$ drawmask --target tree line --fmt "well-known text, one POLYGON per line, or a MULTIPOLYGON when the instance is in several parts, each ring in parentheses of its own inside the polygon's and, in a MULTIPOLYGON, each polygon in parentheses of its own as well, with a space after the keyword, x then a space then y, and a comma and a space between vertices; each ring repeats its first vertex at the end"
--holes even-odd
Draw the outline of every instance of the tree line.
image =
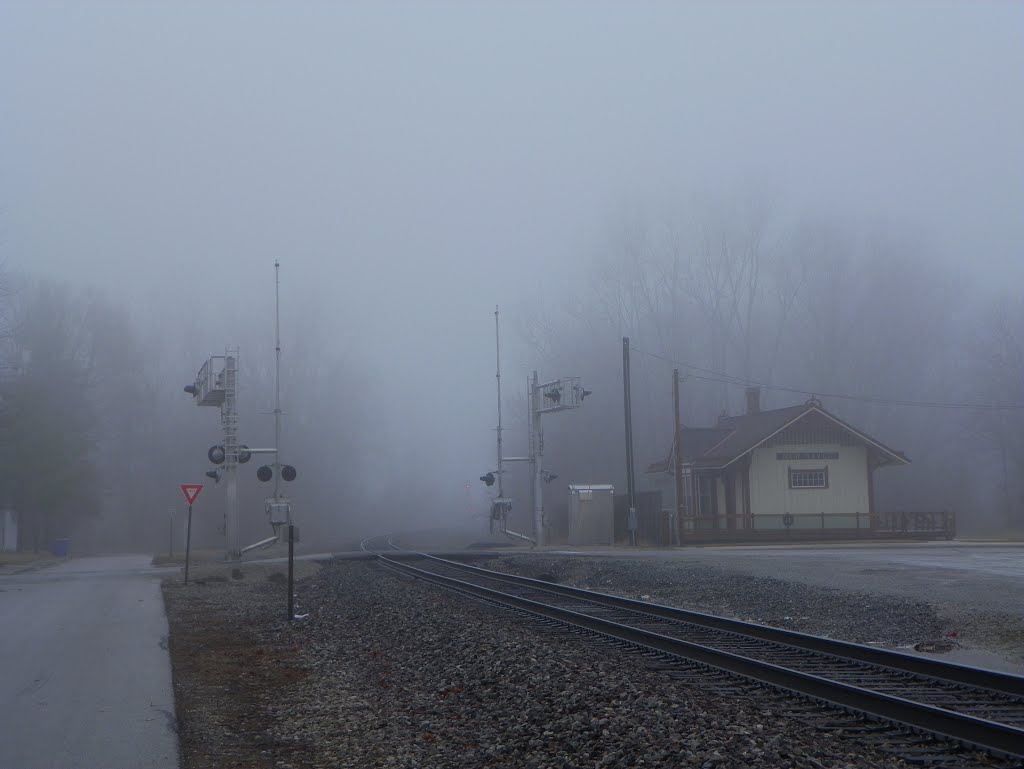
POLYGON ((625 489, 621 338, 631 338, 634 437, 639 488, 644 488, 643 468, 668 454, 672 440, 671 371, 679 367, 682 377, 682 422, 691 426, 712 426, 720 414, 742 413, 745 386, 762 385, 762 409, 794 405, 814 394, 835 414, 911 457, 913 465, 878 473, 879 509, 956 510, 962 529, 1024 529, 1024 303, 1019 291, 1002 294, 997 280, 971 281, 961 257, 953 266, 938 257, 924 239, 890 226, 843 223, 828 218, 786 222, 761 201, 697 202, 686 215, 636 216, 618 221, 589 258, 568 300, 522 307, 524 340, 538 355, 537 366, 551 376, 580 375, 595 394, 582 409, 546 421, 548 467, 570 482, 613 482, 625 489))
MULTIPOLYGON (((185 506, 177 486, 182 483, 206 483, 194 521, 193 544, 217 548, 223 546, 223 486, 206 477, 208 447, 222 441, 217 408, 197 408, 183 390, 207 356, 223 354, 218 335, 203 330, 216 324, 198 314, 184 313, 181 318, 135 320, 128 309, 97 290, 75 288, 57 281, 7 273, 0 298, 0 510, 16 510, 19 522, 19 550, 45 550, 55 538, 71 537, 77 551, 165 551, 176 542, 181 548, 185 506)), ((303 437, 285 445, 285 461, 299 468, 304 536, 328 543, 345 535, 345 517, 353 509, 367 510, 364 458, 373 455, 364 445, 353 449, 366 418, 356 403, 336 397, 359 381, 355 368, 324 340, 314 317, 308 317, 285 361, 282 376, 284 402, 297 405, 288 415, 288 434, 303 437)), ((273 445, 273 340, 264 329, 229 321, 241 351, 240 391, 241 439, 253 447, 273 445)), ((256 542, 269 534, 262 501, 271 491, 255 479, 256 460, 240 469, 239 497, 243 537, 256 542)))

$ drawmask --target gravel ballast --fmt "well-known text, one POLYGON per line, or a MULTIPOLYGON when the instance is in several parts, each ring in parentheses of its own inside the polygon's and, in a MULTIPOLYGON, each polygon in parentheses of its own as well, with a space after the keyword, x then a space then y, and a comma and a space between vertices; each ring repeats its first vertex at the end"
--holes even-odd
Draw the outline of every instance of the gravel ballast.
POLYGON ((529 554, 472 562, 481 567, 614 594, 843 640, 889 647, 906 646, 944 636, 945 625, 934 608, 926 602, 864 592, 825 588, 774 578, 749 575, 707 564, 688 564, 677 559, 645 560, 575 556, 570 558, 529 554))
POLYGON ((555 631, 453 593, 403 579, 366 562, 332 562, 298 584, 297 612, 309 615, 290 626, 283 618, 284 589, 272 573, 186 586, 171 581, 165 587, 184 766, 532 767, 888 767, 904 765, 837 732, 820 732, 779 712, 774 696, 760 690, 730 695, 715 693, 650 670, 643 656, 596 643, 587 637, 555 631))

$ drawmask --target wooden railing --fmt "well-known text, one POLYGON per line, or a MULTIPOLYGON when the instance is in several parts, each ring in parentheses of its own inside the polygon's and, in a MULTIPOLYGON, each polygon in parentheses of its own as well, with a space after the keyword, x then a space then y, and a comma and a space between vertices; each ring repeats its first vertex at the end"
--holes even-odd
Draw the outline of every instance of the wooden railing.
POLYGON ((885 532, 904 533, 943 532, 949 540, 954 538, 956 531, 955 513, 950 511, 934 512, 916 512, 901 511, 895 512, 876 513, 875 531, 885 532))
POLYGON ((954 538, 956 531, 955 513, 947 511, 933 511, 923 512, 897 511, 893 512, 867 513, 761 513, 750 516, 687 516, 680 519, 680 533, 683 539, 689 536, 699 538, 716 532, 729 537, 757 536, 760 532, 780 534, 809 535, 833 531, 847 536, 861 532, 867 536, 899 536, 916 537, 920 536, 954 538))

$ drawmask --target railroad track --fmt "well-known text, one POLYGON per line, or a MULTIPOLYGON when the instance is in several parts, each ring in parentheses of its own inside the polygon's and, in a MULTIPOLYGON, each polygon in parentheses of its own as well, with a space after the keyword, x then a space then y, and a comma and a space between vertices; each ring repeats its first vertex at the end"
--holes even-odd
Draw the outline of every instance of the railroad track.
POLYGON ((695 677, 727 690, 724 674, 802 695, 827 706, 824 714, 811 707, 819 727, 860 733, 868 742, 897 746, 895 752, 911 761, 933 765, 962 766, 948 744, 936 743, 932 736, 1012 761, 1024 758, 1024 677, 963 666, 751 623, 496 572, 425 554, 402 551, 384 536, 391 552, 376 552, 369 539, 363 545, 387 568, 580 632, 585 632, 642 650, 659 660, 657 666, 677 678, 695 677), (897 726, 870 725, 836 716, 836 709, 897 726))

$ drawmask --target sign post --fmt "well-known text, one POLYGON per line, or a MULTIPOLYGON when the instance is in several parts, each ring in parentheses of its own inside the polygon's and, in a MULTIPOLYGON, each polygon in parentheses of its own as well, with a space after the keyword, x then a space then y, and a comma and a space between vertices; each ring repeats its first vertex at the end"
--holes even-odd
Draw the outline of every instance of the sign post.
POLYGON ((288 563, 287 586, 288 592, 287 601, 288 623, 292 622, 294 619, 294 550, 295 532, 293 524, 288 524, 288 563))
POLYGON ((181 484, 180 488, 188 504, 188 513, 186 535, 186 556, 184 578, 184 584, 188 585, 188 579, 190 559, 190 542, 192 511, 192 507, 204 487, 199 484, 181 484))

